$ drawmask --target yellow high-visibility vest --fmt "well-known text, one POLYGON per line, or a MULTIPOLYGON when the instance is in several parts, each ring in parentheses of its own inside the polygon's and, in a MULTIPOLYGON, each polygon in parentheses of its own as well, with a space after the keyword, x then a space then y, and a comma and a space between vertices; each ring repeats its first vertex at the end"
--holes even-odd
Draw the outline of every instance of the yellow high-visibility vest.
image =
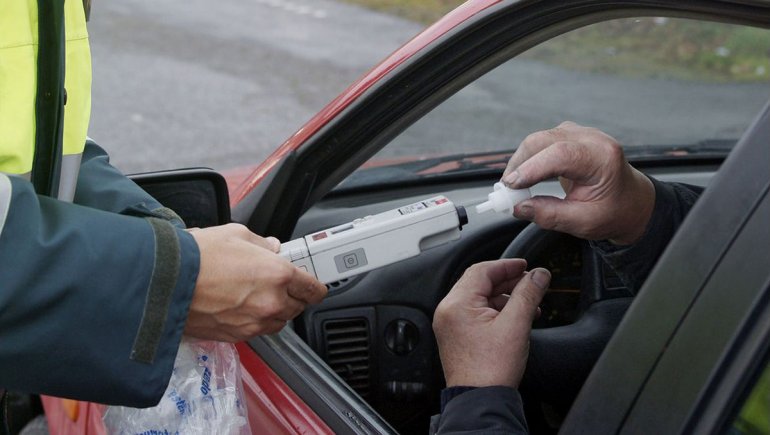
MULTIPOLYGON (((32 172, 36 138, 36 103, 38 80, 38 2, 33 0, 0 1, 0 172, 28 176, 32 172)), ((63 127, 61 169, 59 195, 62 199, 71 199, 86 138, 90 114, 91 96, 91 62, 86 21, 82 0, 64 0, 65 69, 64 86, 66 98, 63 127)))

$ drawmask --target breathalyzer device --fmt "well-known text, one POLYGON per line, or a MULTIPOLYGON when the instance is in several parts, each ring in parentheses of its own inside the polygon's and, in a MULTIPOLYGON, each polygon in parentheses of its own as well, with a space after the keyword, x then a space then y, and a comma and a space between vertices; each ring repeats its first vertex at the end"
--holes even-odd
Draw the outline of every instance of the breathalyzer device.
POLYGON ((460 230, 468 221, 465 209, 461 206, 456 206, 444 196, 436 196, 407 206, 354 220, 351 222, 320 231, 281 244, 280 255, 326 284, 334 282, 419 255, 423 251, 460 238, 460 230))

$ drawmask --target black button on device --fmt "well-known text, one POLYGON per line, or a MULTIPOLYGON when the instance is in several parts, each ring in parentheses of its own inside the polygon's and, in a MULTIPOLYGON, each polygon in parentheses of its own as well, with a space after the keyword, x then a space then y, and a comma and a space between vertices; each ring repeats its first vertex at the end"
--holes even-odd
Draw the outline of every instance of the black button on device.
POLYGON ((343 259, 344 263, 347 268, 353 268, 357 266, 358 266, 358 259, 356 255, 354 254, 350 254, 343 257, 343 259))
POLYGON ((359 248, 336 256, 334 258, 335 265, 339 273, 345 272, 351 270, 367 265, 368 263, 365 252, 363 248, 359 248))

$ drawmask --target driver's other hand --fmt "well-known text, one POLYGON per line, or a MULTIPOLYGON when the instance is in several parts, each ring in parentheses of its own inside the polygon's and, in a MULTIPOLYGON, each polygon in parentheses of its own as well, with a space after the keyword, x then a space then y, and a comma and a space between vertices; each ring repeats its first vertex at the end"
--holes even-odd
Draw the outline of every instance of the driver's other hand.
POLYGON ((185 330, 186 334, 194 337, 234 342, 249 339, 259 335, 278 332, 292 319, 302 312, 306 305, 320 302, 327 293, 327 288, 308 273, 298 269, 277 254, 281 243, 273 237, 263 238, 251 232, 243 225, 229 224, 222 226, 195 230, 190 232, 197 243, 200 251, 200 269, 189 312, 185 330))
POLYGON ((433 327, 437 339, 441 361, 448 387, 459 386, 483 387, 488 386, 505 386, 517 388, 523 375, 527 360, 531 325, 538 312, 538 306, 550 282, 550 273, 545 269, 539 268, 525 273, 526 261, 521 259, 504 259, 495 261, 479 263, 470 267, 438 306, 434 314, 433 327))
POLYGON ((518 204, 513 211, 517 218, 533 221, 543 228, 560 231, 589 240, 607 239, 617 244, 631 244, 642 236, 653 211, 655 199, 654 185, 646 176, 629 165, 624 156, 622 148, 615 139, 597 129, 586 127, 570 122, 564 122, 554 129, 532 133, 520 145, 508 163, 501 181, 513 188, 525 188, 547 179, 558 176, 566 195, 564 199, 545 196, 534 197, 518 204))

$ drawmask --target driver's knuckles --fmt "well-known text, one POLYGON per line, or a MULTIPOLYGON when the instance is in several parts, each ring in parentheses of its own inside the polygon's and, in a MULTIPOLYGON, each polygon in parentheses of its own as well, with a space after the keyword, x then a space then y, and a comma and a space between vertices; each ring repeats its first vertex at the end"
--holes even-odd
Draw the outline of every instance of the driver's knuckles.
POLYGON ((455 313, 460 306, 459 301, 450 292, 439 304, 434 312, 432 328, 437 337, 441 336, 445 331, 451 328, 451 324, 456 314, 455 313))
POLYGON ((566 204, 561 200, 557 198, 547 197, 536 197, 529 200, 529 206, 531 210, 532 223, 533 222, 543 229, 564 232, 569 232, 570 226, 569 215, 565 221, 565 216, 568 212, 566 204))

